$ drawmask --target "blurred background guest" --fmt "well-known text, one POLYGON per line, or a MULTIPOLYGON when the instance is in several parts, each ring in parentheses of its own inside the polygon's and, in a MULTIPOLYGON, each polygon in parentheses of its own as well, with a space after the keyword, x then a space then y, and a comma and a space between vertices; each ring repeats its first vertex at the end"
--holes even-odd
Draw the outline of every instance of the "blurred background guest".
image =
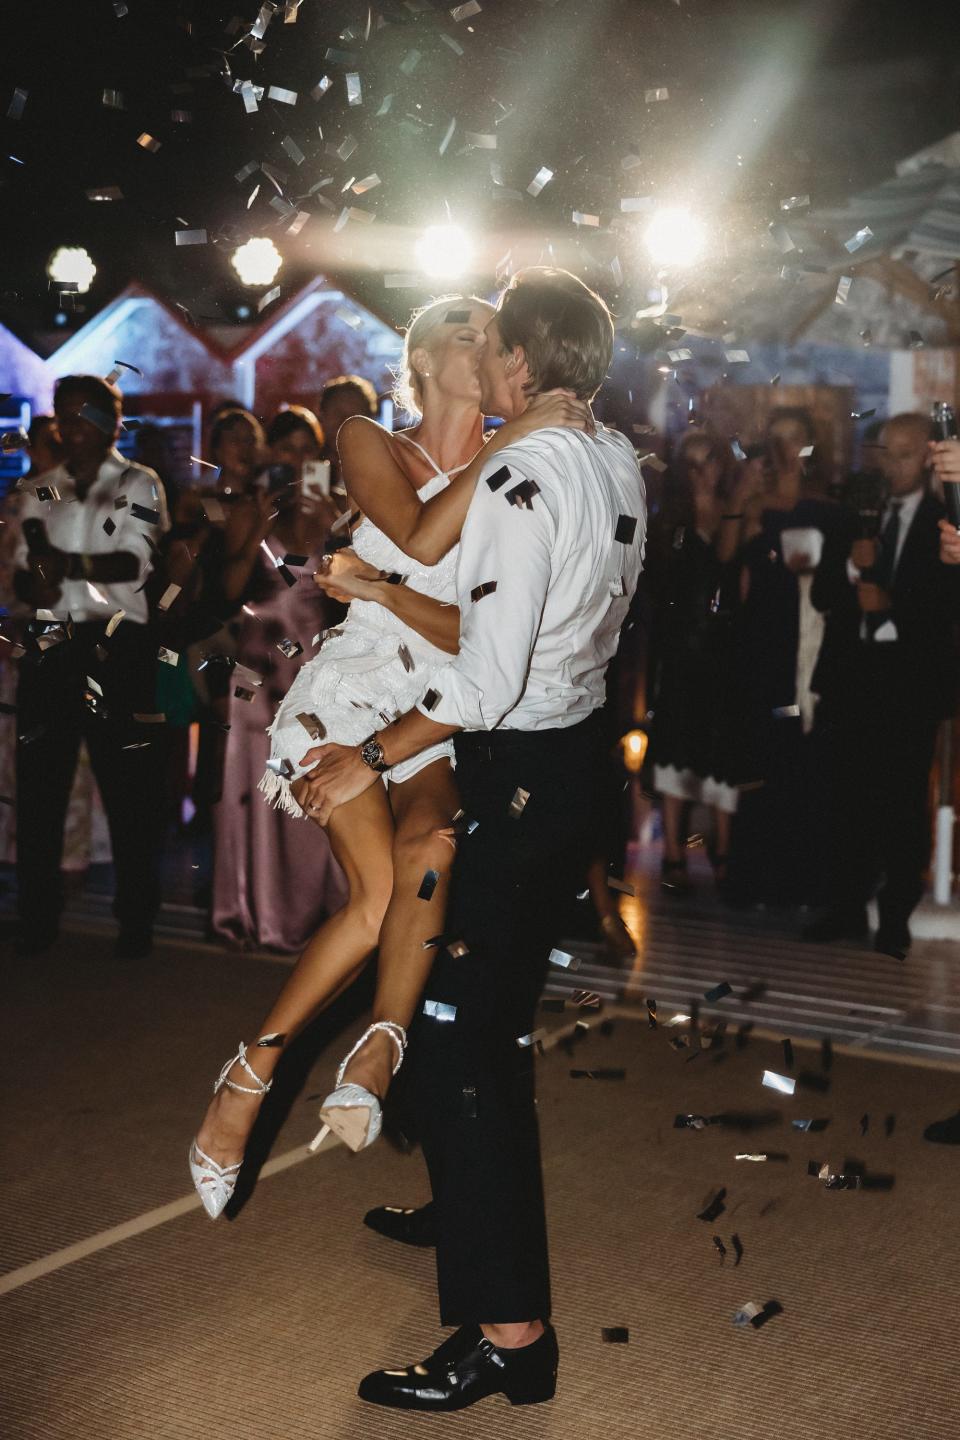
POLYGON ((318 412, 324 440, 323 459, 329 461, 331 468, 331 484, 335 493, 339 493, 341 488, 336 440, 338 431, 345 420, 355 415, 362 415, 377 419, 379 409, 376 391, 371 383, 359 375, 347 375, 334 378, 324 385, 318 404, 318 412))
POLYGON ((751 455, 732 497, 727 528, 740 527, 736 557, 742 608, 739 645, 748 719, 745 741, 755 763, 757 784, 744 793, 731 838, 729 893, 738 903, 814 904, 823 897, 823 836, 828 813, 818 735, 813 731, 816 702, 812 679, 823 636, 823 620, 811 600, 813 580, 827 538, 844 525, 839 506, 826 495, 826 475, 818 460, 814 422, 806 409, 785 407, 772 411, 766 427, 761 472, 751 455), (763 474, 763 487, 757 488, 758 472, 763 474))
MULTIPOLYGON (((261 803, 256 789, 271 750, 267 730, 300 665, 302 655, 312 653, 314 637, 332 623, 332 605, 311 581, 337 510, 315 482, 322 475, 322 433, 316 417, 304 407, 292 406, 278 413, 267 430, 268 464, 256 497, 267 513, 253 533, 257 546, 247 545, 224 564, 223 589, 229 600, 243 603, 234 635, 238 659, 263 679, 260 685, 245 682, 235 671, 231 678, 222 797, 214 808, 214 866, 212 928, 233 942, 290 951, 299 950, 325 917, 344 903, 346 884, 321 827, 292 827, 281 812, 261 803), (288 555, 288 568, 276 565, 288 555), (273 559, 264 554, 262 539, 273 559)), ((313 742, 304 728, 304 750, 313 742)))
POLYGON ((713 815, 710 853, 718 885, 726 883, 731 818, 737 807, 743 762, 733 630, 737 599, 733 570, 719 558, 717 539, 733 482, 733 457, 728 447, 717 444, 706 434, 689 430, 679 446, 674 474, 665 478, 663 506, 652 527, 646 555, 647 584, 652 600, 648 701, 653 713, 649 752, 655 790, 662 798, 664 841, 662 884, 671 894, 687 891, 686 822, 692 803, 708 806, 713 815))
POLYGON ((266 439, 260 422, 246 409, 228 408, 218 411, 209 432, 207 468, 202 473, 213 477, 212 483, 180 492, 167 548, 167 580, 181 586, 176 615, 186 623, 177 650, 185 652, 195 714, 200 726, 192 795, 194 832, 204 834, 212 827, 212 807, 222 792, 225 739, 230 689, 230 665, 237 652, 236 627, 230 623, 242 604, 243 578, 249 575, 266 530, 269 507, 265 492, 255 497, 252 483, 266 461, 266 439))
POLYGON ((63 460, 22 495, 20 538, 15 555, 14 592, 38 617, 27 626, 27 649, 19 664, 17 706, 17 871, 21 953, 36 954, 56 941, 63 899, 60 868, 65 822, 81 741, 85 741, 109 822, 116 882, 114 912, 120 924, 114 952, 119 959, 141 958, 151 950, 154 918, 160 901, 159 864, 162 835, 159 820, 165 741, 164 728, 154 723, 157 659, 144 584, 160 537, 169 524, 162 490, 154 473, 126 462, 113 445, 120 431, 121 395, 114 386, 91 374, 60 378, 53 403, 63 460))
POLYGON ((911 944, 909 918, 923 892, 923 879, 930 853, 929 779, 938 727, 956 702, 957 657, 953 633, 952 576, 939 561, 943 506, 929 491, 931 423, 925 415, 907 413, 894 416, 882 428, 882 464, 889 491, 877 538, 856 537, 851 527, 828 544, 814 590, 814 600, 827 616, 827 631, 816 676, 822 720, 828 723, 830 774, 837 797, 829 909, 803 932, 806 939, 824 942, 861 937, 867 933, 867 902, 876 891, 879 916, 875 950, 903 958, 911 944))

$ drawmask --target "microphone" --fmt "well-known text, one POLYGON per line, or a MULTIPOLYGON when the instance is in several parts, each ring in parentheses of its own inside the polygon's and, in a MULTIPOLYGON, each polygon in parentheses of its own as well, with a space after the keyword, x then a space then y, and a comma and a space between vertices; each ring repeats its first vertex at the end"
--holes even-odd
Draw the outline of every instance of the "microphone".
MULTIPOLYGON (((956 415, 952 406, 945 402, 935 402, 932 407, 931 416, 937 439, 941 441, 958 438, 956 415)), ((960 481, 942 481, 946 510, 951 524, 960 532, 960 481)))

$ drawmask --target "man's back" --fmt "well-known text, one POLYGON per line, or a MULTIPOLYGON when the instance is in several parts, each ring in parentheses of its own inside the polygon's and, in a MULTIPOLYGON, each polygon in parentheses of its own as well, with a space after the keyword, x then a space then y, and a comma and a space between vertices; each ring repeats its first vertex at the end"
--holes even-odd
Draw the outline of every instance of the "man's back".
POLYGON ((478 701, 468 728, 544 729, 571 726, 604 703, 604 672, 612 656, 640 573, 646 530, 644 485, 631 445, 618 433, 601 429, 594 438, 569 429, 540 430, 496 454, 483 472, 463 530, 458 588, 465 612, 458 669, 474 678, 478 701))

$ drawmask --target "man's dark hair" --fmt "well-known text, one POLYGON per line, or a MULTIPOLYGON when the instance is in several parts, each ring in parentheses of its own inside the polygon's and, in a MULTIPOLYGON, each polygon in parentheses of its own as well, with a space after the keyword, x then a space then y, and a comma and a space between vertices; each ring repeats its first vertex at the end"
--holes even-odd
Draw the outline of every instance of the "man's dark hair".
POLYGON ((119 389, 102 378, 92 375, 81 374, 63 376, 56 383, 54 393, 54 410, 57 404, 68 396, 79 396, 94 409, 112 416, 119 420, 122 414, 122 396, 119 389))
POLYGON ((326 403, 339 393, 354 393, 364 405, 370 418, 376 418, 378 413, 378 404, 377 393, 373 385, 363 377, 357 375, 338 376, 324 384, 317 407, 322 410, 326 403))
POLYGON ((591 400, 605 379, 613 354, 614 326, 609 310, 602 299, 574 275, 564 270, 533 266, 514 275, 498 306, 498 324, 504 352, 522 347, 530 374, 529 390, 537 393, 557 388, 570 389, 582 400, 591 400))
POLYGON ((31 445, 35 442, 41 431, 48 427, 56 425, 56 419, 55 415, 46 413, 37 413, 32 416, 28 429, 28 438, 31 445))

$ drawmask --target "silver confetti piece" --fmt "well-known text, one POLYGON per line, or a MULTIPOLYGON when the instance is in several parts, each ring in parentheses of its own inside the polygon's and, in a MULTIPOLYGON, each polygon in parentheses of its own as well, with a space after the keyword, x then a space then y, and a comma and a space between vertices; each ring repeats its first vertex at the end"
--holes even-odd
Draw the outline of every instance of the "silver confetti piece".
POLYGON ((272 85, 267 89, 267 98, 289 105, 296 105, 298 97, 298 92, 280 86, 272 85))
POLYGON ((305 729, 310 737, 315 740, 320 740, 325 738, 327 733, 325 727, 316 715, 309 713, 299 713, 296 718, 305 729))
POLYGON ((839 305, 846 305, 853 282, 853 277, 849 276, 844 276, 839 279, 835 295, 835 303, 839 305))
POLYGON ((177 247, 196 245, 203 245, 207 244, 207 233, 206 229, 184 229, 175 232, 175 242, 177 247))
POLYGON ((6 118, 13 120, 18 120, 22 117, 29 93, 27 89, 18 86, 14 91, 6 113, 6 118))
POLYGON ((459 22, 481 12, 482 7, 477 0, 466 0, 466 3, 458 4, 449 11, 454 21, 459 22))
POLYGON ((575 970, 579 969, 581 962, 579 958, 569 953, 559 949, 552 949, 548 958, 549 963, 563 969, 575 970))
POLYGON ((162 646, 158 649, 158 659, 163 663, 176 667, 179 663, 179 653, 162 646))
POLYGON ((440 1022, 450 1023, 456 1019, 457 1007, 453 1005, 428 999, 423 1003, 423 1014, 440 1022))
POLYGON ((733 1318, 734 1325, 738 1327, 744 1327, 750 1324, 756 1317, 762 1313, 763 1307, 755 1302, 749 1301, 736 1312, 733 1318))
POLYGON ((527 193, 535 197, 539 195, 544 188, 554 178, 554 172, 550 169, 546 167, 541 167, 538 171, 534 178, 527 187, 527 193))
POLYGON ((844 242, 844 247, 849 253, 853 253, 863 247, 869 240, 873 238, 873 233, 869 226, 865 226, 860 229, 849 239, 844 242))
POLYGON ((766 1087, 787 1095, 794 1095, 796 1087, 796 1078, 782 1075, 765 1069, 762 1079, 762 1084, 766 1087))
POLYGON ((353 106, 358 106, 362 104, 362 88, 360 75, 356 72, 346 72, 345 79, 348 105, 353 106))

